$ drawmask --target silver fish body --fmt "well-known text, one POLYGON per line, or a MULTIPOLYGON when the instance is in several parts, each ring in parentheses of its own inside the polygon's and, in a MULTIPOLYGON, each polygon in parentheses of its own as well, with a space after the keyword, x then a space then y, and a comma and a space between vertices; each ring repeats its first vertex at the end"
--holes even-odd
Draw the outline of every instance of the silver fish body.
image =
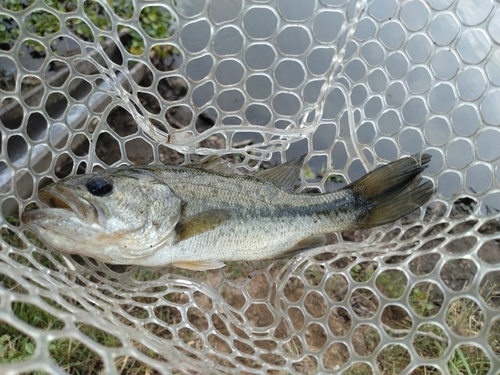
POLYGON ((40 190, 39 197, 46 207, 23 213, 23 222, 49 246, 63 252, 88 256, 113 264, 133 264, 147 266, 161 266, 169 264, 199 270, 223 267, 222 261, 270 259, 284 257, 324 244, 324 234, 335 231, 368 228, 396 220, 418 208, 432 196, 433 188, 430 182, 418 185, 422 179, 419 175, 431 158, 424 154, 421 159, 405 158, 379 168, 344 188, 331 193, 319 194, 296 194, 290 187, 296 180, 302 164, 302 158, 253 176, 239 176, 227 173, 215 158, 188 167, 158 166, 142 166, 122 167, 68 178, 40 190))

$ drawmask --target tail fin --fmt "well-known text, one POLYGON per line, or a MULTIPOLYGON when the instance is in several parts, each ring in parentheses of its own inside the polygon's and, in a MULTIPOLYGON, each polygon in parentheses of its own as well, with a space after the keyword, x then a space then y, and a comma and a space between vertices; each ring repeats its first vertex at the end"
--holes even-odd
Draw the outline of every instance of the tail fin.
POLYGON ((422 179, 419 175, 427 166, 431 158, 429 154, 423 154, 420 159, 411 157, 401 159, 374 170, 345 188, 351 190, 354 196, 364 208, 357 220, 357 229, 366 229, 392 222, 412 212, 430 199, 434 192, 433 184, 429 181, 419 185, 422 179))

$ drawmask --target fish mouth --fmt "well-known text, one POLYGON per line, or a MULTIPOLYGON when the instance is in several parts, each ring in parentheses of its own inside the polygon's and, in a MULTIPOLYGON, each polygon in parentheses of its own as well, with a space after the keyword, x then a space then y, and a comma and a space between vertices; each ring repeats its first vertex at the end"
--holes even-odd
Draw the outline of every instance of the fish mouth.
POLYGON ((92 203, 86 199, 81 197, 70 189, 63 186, 54 185, 56 186, 50 186, 39 191, 38 196, 42 204, 47 207, 40 209, 25 212, 22 216, 23 222, 27 223, 33 221, 38 215, 43 215, 49 211, 56 214, 56 210, 65 215, 74 215, 83 221, 89 222, 95 220, 98 211, 92 203))

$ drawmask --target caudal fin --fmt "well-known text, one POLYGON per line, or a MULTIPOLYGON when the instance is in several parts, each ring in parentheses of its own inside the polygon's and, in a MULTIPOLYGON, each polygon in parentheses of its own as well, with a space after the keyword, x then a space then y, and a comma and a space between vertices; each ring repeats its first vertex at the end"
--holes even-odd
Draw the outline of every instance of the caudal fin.
POLYGON ((392 162, 369 173, 345 188, 351 190, 361 208, 356 227, 360 229, 366 229, 392 222, 412 212, 430 199, 434 192, 433 185, 430 181, 420 184, 422 177, 418 175, 426 168, 431 158, 429 154, 423 154, 420 159, 408 157, 392 162))

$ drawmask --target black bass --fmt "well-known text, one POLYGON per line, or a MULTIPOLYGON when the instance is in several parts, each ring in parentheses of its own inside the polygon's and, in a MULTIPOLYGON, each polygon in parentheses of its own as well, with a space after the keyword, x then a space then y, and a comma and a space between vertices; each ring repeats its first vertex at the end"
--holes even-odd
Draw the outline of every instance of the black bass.
POLYGON ((292 191, 304 161, 302 157, 274 168, 251 175, 239 176, 232 174, 219 158, 210 157, 198 163, 185 166, 127 166, 64 179, 39 191, 39 199, 46 207, 25 212, 21 220, 49 246, 62 252, 92 257, 108 263, 153 266, 173 265, 194 270, 203 270, 224 267, 224 261, 274 259, 289 257, 302 251, 323 245, 325 241, 325 233, 369 228, 392 222, 413 211, 430 199, 433 194, 433 184, 429 181, 421 184, 421 173, 431 159, 425 153, 419 160, 407 157, 378 168, 340 190, 322 194, 299 194, 292 191))

